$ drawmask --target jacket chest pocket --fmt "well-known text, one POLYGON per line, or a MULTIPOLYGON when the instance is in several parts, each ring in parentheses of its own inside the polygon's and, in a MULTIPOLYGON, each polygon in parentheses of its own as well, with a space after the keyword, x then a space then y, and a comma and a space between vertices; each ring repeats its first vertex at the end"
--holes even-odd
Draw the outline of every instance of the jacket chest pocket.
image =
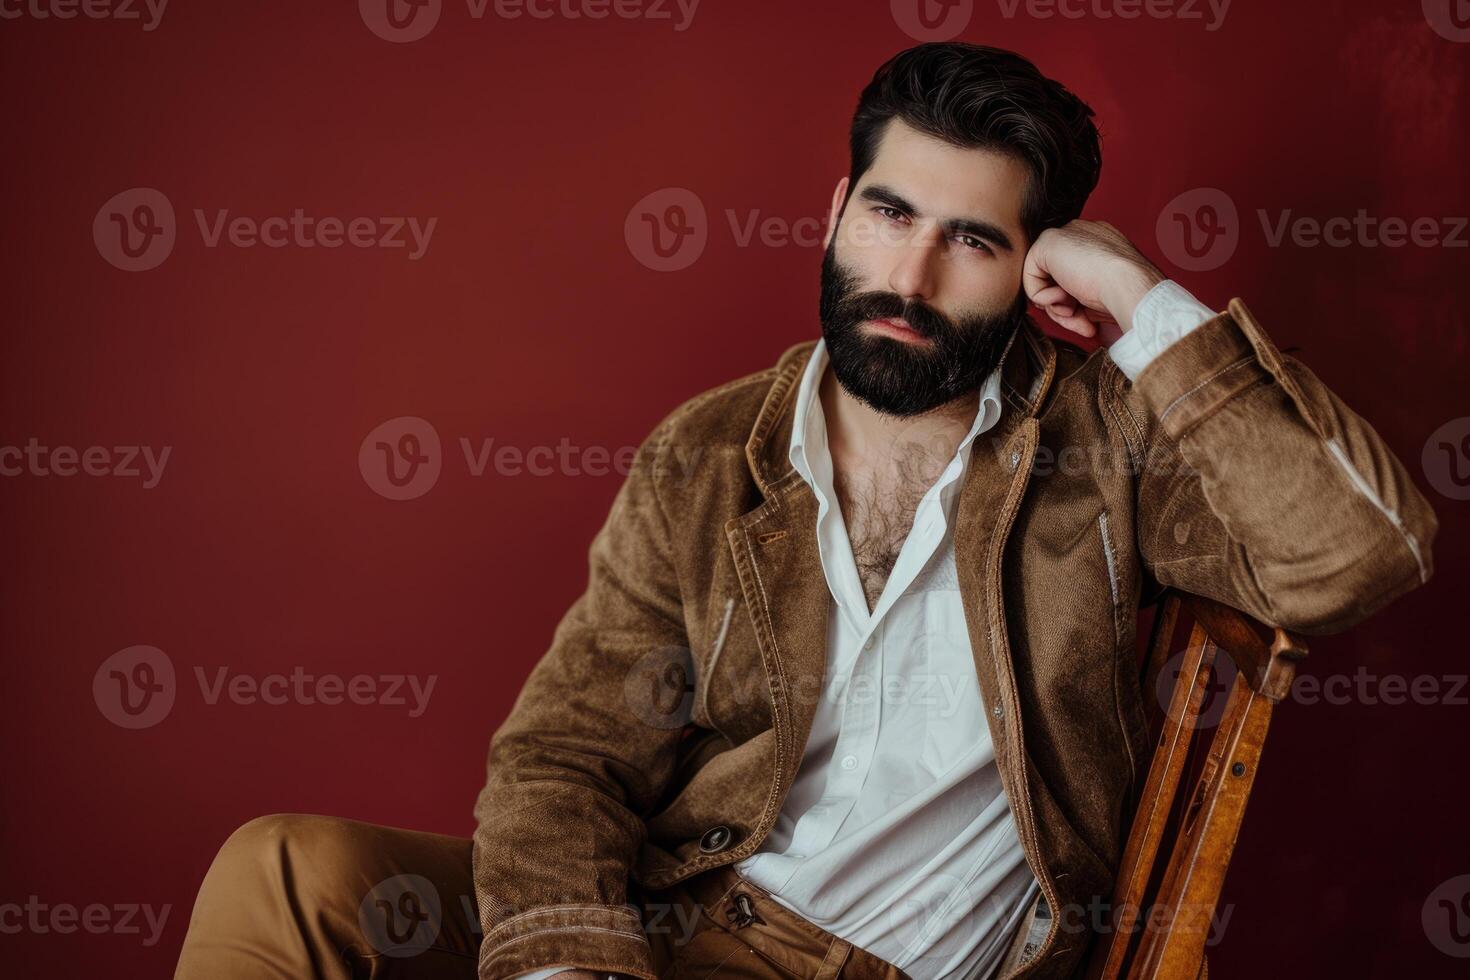
POLYGON ((738 745, 772 727, 769 683, 747 605, 731 570, 723 568, 716 578, 717 590, 712 597, 705 649, 697 664, 693 722, 721 731, 733 744, 738 745))

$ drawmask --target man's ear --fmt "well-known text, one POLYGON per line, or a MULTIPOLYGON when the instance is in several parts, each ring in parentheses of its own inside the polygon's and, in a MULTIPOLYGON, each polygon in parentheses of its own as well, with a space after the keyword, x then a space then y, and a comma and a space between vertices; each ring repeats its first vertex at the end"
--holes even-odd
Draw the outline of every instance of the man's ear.
POLYGON ((824 249, 830 247, 833 238, 845 204, 846 194, 849 183, 849 178, 844 176, 835 187, 830 205, 826 231, 823 244, 824 249))

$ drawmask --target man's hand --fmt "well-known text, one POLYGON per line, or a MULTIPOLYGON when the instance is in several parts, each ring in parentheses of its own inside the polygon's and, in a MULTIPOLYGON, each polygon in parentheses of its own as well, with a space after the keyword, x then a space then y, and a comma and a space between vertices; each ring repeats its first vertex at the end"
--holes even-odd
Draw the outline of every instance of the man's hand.
POLYGON ((1131 328, 1133 311, 1146 292, 1166 277, 1142 255, 1122 233, 1106 222, 1075 220, 1062 227, 1045 229, 1029 249, 1023 264, 1023 287, 1030 300, 1061 326, 1084 337, 1095 337, 1099 323, 1114 322, 1124 333, 1131 328))

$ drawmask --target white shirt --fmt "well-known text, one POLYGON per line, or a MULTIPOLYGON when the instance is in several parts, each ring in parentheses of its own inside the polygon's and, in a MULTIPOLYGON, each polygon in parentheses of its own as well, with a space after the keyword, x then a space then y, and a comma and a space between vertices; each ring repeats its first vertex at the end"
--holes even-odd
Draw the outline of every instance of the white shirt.
POLYGON ((954 563, 953 518, 972 440, 998 422, 1002 409, 999 370, 986 378, 972 425, 942 473, 916 506, 913 524, 875 607, 870 614, 836 494, 819 387, 829 363, 824 342, 818 341, 798 388, 790 460, 818 498, 817 540, 829 594, 826 674, 803 760, 775 827, 761 851, 737 865, 739 871, 803 917, 916 977, 968 976, 983 972, 1004 954, 1007 938, 1034 885, 999 777, 975 672, 954 563))
MULTIPOLYGON (((966 980, 989 977, 1006 952, 1014 930, 1039 888, 1024 855, 995 760, 960 598, 953 543, 955 509, 973 440, 998 422, 1002 409, 999 368, 984 381, 975 419, 949 463, 918 504, 910 531, 875 607, 870 613, 835 492, 819 386, 829 362, 824 343, 817 341, 798 388, 789 458, 818 500, 817 532, 822 569, 829 588, 826 674, 801 765, 775 825, 760 851, 737 864, 737 870, 800 916, 906 971, 915 980, 966 980)), ((1109 348, 1109 356, 1133 379, 1166 347, 1215 314, 1168 279, 1150 290, 1136 308, 1132 329, 1109 348)), ((565 967, 552 967, 523 975, 522 980, 544 980, 565 967)))

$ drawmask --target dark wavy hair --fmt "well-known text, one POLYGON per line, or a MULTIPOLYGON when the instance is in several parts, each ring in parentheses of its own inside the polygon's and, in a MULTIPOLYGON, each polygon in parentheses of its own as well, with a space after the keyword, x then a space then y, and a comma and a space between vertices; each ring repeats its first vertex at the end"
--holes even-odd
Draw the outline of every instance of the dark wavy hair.
POLYGON ((983 148, 1011 154, 1028 166, 1031 176, 1023 201, 1021 222, 1032 242, 1045 228, 1059 226, 1079 216, 1101 173, 1100 137, 1092 121, 1093 110, 1061 84, 1043 75, 1031 62, 1012 51, 960 42, 925 43, 902 51, 880 67, 862 93, 851 126, 850 188, 872 164, 887 122, 896 117, 912 127, 961 148, 983 148))

